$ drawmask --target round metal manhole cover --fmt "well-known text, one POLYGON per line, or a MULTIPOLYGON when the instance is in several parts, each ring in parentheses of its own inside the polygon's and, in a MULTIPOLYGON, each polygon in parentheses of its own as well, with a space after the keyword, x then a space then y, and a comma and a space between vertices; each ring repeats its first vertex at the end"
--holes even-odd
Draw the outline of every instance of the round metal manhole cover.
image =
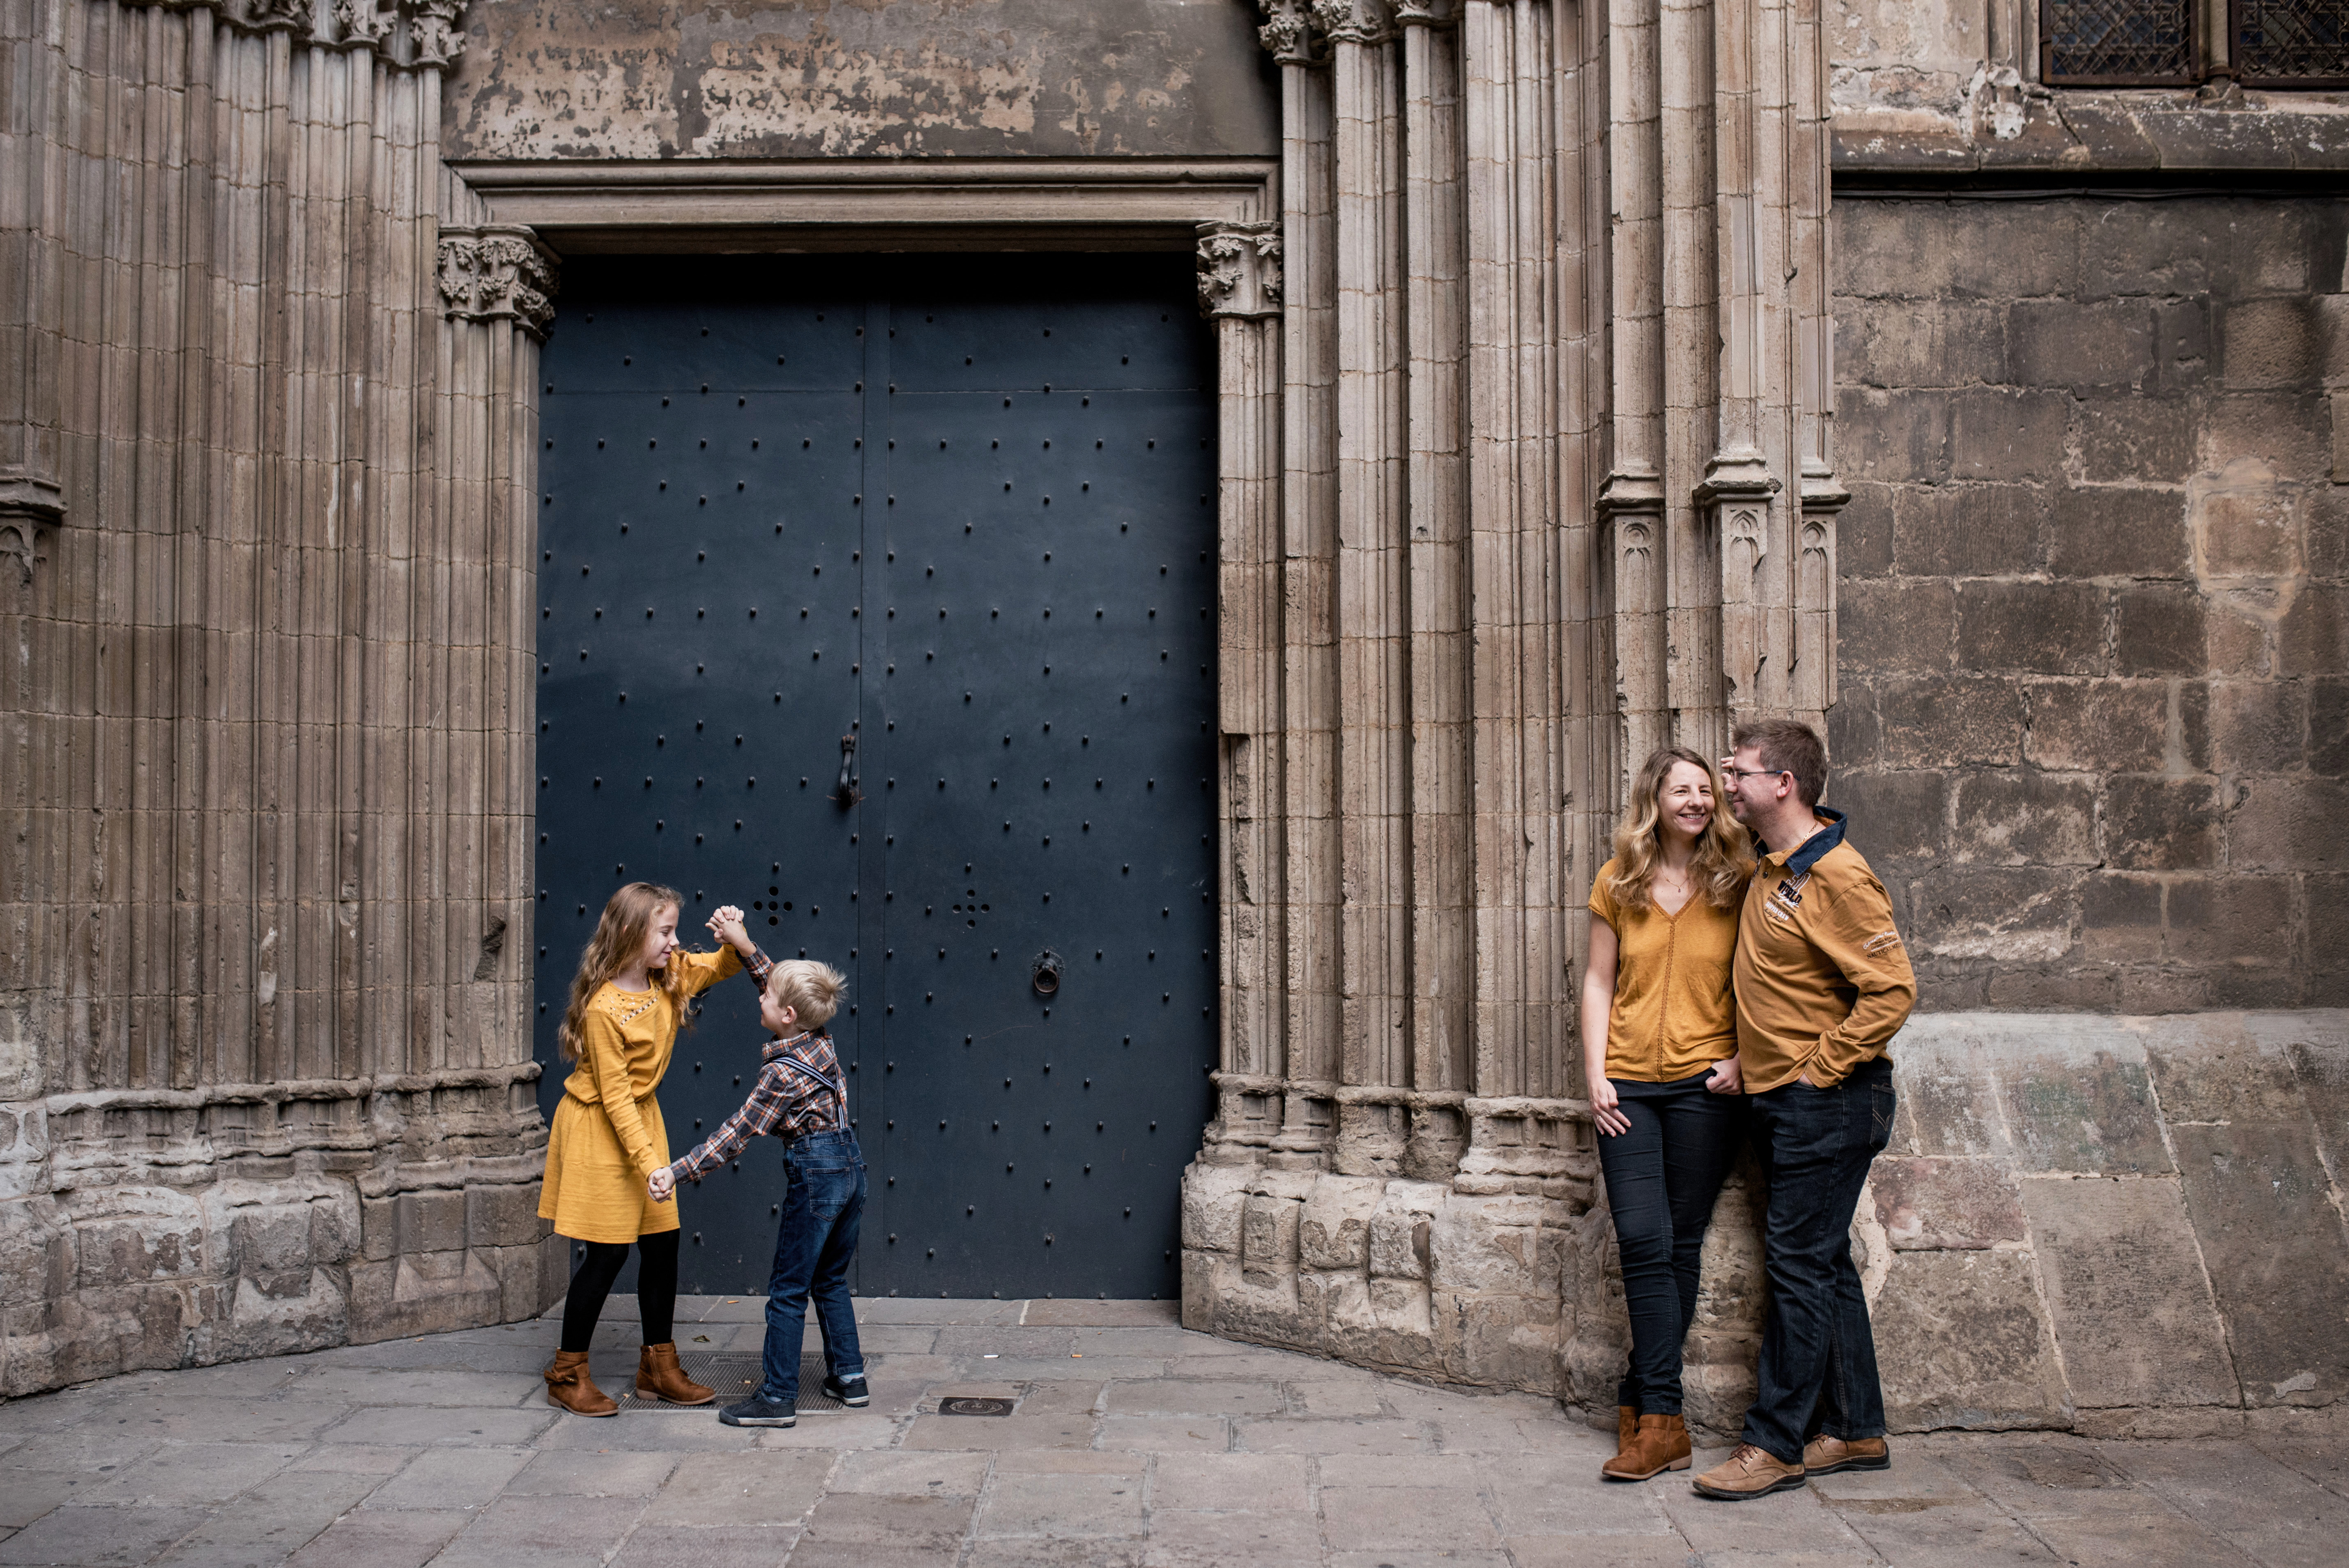
POLYGON ((942 1416, 1008 1417, 1013 1410, 1013 1400, 1004 1398, 968 1397, 948 1397, 941 1400, 939 1409, 942 1416))

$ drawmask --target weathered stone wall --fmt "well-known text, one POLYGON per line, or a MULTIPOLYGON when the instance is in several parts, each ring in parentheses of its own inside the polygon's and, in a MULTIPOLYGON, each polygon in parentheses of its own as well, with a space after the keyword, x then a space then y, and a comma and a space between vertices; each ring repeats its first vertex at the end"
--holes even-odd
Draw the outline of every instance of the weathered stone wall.
MULTIPOLYGON (((2157 179, 2222 170, 2337 175, 2349 162, 2349 92, 2244 88, 2222 78, 2205 86, 2116 88, 2044 85, 2039 49, 2040 0, 1826 0, 1826 44, 1836 130, 1833 153, 1837 180, 1988 181, 2022 177, 2157 179)), ((2223 61, 2226 28, 2205 32, 2203 58, 2223 61)))
POLYGON ((585 0, 480 0, 468 16, 469 50, 448 86, 442 147, 451 160, 884 157, 1265 157, 1278 151, 1278 84, 1255 38, 1251 7, 1238 0, 796 0, 744 7, 709 3, 605 5, 585 0))
POLYGON ((1896 899, 1929 1008, 2150 1012, 2349 1003, 2349 300, 2342 296, 2349 202, 2308 200, 2093 201, 2064 197, 2025 201, 1846 201, 1837 207, 1839 408, 1849 490, 1840 552, 1841 701, 1831 717, 1834 795, 1896 899))
POLYGON ((16 0, 0 9, 0 1396, 138 1367, 181 1366, 531 1315, 563 1288, 565 1258, 534 1213, 541 1145, 527 1009, 533 632, 531 384, 553 276, 545 256, 444 175, 432 143, 453 0, 386 11, 16 0))
MULTIPOLYGON (((2349 1347, 2341 1303, 2349 1297, 2349 1014, 2332 1012, 2038 1021, 1995 1014, 1940 1014, 1912 1022, 1894 1048, 1899 1117, 1853 1228, 1894 1429, 2037 1428, 2142 1436, 2229 1429, 2275 1408, 2330 1404, 2349 1392, 2349 1347)), ((1556 1393, 1607 1424, 1630 1341, 1605 1193, 1472 1196, 1444 1183, 1198 1164, 1185 1185, 1185 1325, 1444 1379, 1556 1393)), ((1687 1349, 1691 1420, 1733 1432, 1750 1398, 1764 1294, 1750 1167, 1725 1191, 1706 1243, 1702 1295, 1687 1349)))

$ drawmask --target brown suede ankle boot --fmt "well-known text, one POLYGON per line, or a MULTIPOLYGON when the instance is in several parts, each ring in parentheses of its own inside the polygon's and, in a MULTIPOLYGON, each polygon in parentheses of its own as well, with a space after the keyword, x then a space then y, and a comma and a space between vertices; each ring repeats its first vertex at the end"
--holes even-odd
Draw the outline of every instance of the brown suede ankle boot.
POLYGON ((553 1365, 544 1371, 549 1402, 581 1416, 607 1417, 617 1414, 617 1404, 601 1391, 590 1377, 587 1353, 558 1351, 553 1365))
POLYGON ((1629 1481, 1645 1480, 1666 1470, 1687 1470, 1692 1464, 1692 1445, 1682 1415, 1640 1415, 1636 1432, 1621 1451, 1601 1467, 1604 1479, 1629 1481))
POLYGON ((695 1406, 709 1403, 716 1398, 715 1390, 692 1381, 683 1371, 674 1342, 644 1346, 636 1377, 636 1394, 641 1398, 657 1398, 676 1405, 695 1406))
POLYGON ((1619 1405, 1618 1409, 1618 1439, 1619 1452, 1630 1447, 1638 1427, 1640 1411, 1636 1405, 1619 1405))

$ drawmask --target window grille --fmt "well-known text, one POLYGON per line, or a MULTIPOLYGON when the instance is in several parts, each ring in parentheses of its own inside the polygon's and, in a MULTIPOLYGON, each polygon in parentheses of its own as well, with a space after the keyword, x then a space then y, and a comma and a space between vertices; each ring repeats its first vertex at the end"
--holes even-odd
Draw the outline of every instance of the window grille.
POLYGON ((2232 72, 2245 86, 2298 88, 2349 86, 2349 0, 2230 0, 2229 20, 2232 72))
MULTIPOLYGON (((2195 26, 2195 0, 2042 0, 2042 79, 2052 85, 2194 85, 2202 76, 2195 26)), ((2302 9, 2324 6, 2328 0, 2298 0, 2302 9)), ((2344 0, 2332 0, 2331 9, 2338 10, 2344 0)), ((2237 0, 2240 5, 2258 5, 2261 0, 2237 0)))

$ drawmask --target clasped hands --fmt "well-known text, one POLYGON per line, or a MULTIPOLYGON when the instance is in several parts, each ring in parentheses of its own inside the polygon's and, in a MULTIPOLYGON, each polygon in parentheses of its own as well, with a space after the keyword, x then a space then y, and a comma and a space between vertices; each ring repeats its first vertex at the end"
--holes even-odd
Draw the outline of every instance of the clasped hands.
POLYGON ((739 906, 720 905, 713 912, 708 923, 708 928, 719 940, 735 946, 738 951, 749 950, 754 946, 744 924, 744 913, 739 906))

